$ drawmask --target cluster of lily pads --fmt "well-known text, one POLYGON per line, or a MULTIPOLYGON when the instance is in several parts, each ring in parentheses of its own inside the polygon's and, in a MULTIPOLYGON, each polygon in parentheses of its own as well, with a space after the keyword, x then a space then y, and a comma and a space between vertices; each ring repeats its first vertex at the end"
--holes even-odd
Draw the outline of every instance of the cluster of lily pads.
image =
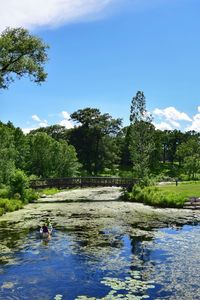
POLYGON ((104 277, 101 283, 111 288, 110 292, 102 298, 99 298, 84 296, 85 295, 79 296, 75 299, 78 300, 99 300, 97 299, 106 300, 113 300, 111 299, 120 300, 124 299, 131 300, 137 300, 148 299, 150 295, 147 295, 147 290, 151 288, 155 288, 152 281, 146 281, 141 280, 141 276, 139 271, 135 270, 133 271, 129 271, 130 275, 130 276, 125 277, 125 279, 114 278, 108 277, 104 277))

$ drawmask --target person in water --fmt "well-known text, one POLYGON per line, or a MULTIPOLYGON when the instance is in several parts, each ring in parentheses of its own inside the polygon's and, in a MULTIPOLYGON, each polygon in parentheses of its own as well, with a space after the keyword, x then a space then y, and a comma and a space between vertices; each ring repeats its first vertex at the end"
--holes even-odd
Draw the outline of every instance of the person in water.
POLYGON ((47 220, 49 221, 44 223, 44 224, 40 229, 40 233, 41 233, 43 237, 48 238, 50 238, 52 232, 52 228, 53 229, 51 224, 49 220, 47 220))

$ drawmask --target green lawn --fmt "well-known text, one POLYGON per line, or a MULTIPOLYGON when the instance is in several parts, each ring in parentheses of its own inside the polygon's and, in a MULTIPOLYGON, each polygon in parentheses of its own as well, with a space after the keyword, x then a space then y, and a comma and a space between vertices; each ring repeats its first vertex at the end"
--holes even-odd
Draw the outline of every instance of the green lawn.
POLYGON ((62 191, 56 188, 48 188, 40 190, 40 195, 44 194, 47 195, 53 195, 59 192, 60 192, 62 191))
POLYGON ((181 183, 178 183, 178 186, 176 186, 174 182, 174 184, 167 184, 162 186, 158 186, 158 188, 162 191, 178 193, 184 196, 185 197, 200 197, 200 182, 185 182, 181 183))
POLYGON ((167 184, 158 186, 149 186, 142 188, 139 186, 135 186, 132 191, 126 195, 129 200, 139 202, 158 207, 171 207, 182 208, 187 200, 191 197, 200 197, 200 182, 186 182, 184 183, 178 183, 178 186, 175 185, 175 183, 171 184, 167 184))

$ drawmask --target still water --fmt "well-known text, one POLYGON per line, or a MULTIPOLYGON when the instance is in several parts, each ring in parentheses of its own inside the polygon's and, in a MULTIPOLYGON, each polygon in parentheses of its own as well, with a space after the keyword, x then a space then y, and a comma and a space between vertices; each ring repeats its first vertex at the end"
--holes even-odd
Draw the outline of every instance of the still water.
POLYGON ((97 233, 82 227, 75 230, 54 230, 51 240, 45 241, 40 238, 37 230, 27 231, 9 231, 9 225, 5 223, 0 225, 1 240, 4 244, 3 253, 0 254, 0 300, 18 300, 31 299, 35 300, 105 299, 158 299, 164 299, 195 300, 200 298, 200 225, 187 225, 177 228, 154 228, 143 234, 132 235, 130 228, 121 227, 105 228, 97 233))

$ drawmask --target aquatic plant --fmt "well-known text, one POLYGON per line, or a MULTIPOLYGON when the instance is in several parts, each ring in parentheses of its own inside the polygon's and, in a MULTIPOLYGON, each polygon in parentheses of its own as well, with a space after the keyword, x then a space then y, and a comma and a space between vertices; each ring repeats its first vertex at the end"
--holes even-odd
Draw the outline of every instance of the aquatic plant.
POLYGON ((75 299, 77 300, 98 300, 125 299, 140 300, 149 298, 149 294, 146 294, 147 290, 155 287, 152 283, 152 281, 146 281, 142 280, 140 271, 135 270, 133 271, 129 271, 129 276, 128 276, 123 279, 108 277, 104 277, 101 283, 111 288, 110 292, 105 296, 101 298, 90 297, 84 296, 79 296, 75 299))

